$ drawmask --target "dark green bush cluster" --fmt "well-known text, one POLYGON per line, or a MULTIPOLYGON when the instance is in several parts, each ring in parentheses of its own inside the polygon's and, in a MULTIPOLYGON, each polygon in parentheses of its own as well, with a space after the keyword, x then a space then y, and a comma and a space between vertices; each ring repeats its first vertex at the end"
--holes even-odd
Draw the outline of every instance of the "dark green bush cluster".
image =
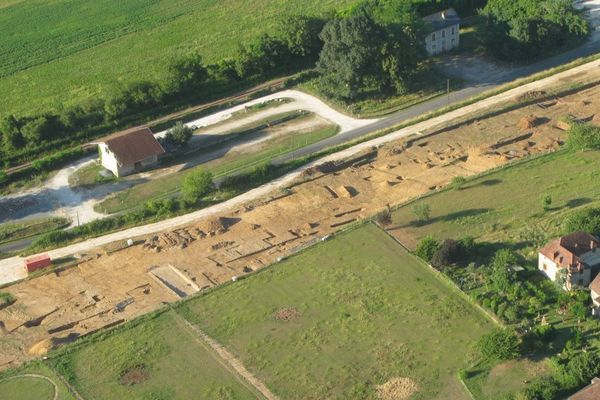
POLYGON ((574 8, 573 2, 562 0, 489 0, 481 13, 485 18, 484 40, 487 48, 493 55, 499 58, 512 61, 524 61, 534 59, 552 53, 572 40, 583 37, 588 34, 589 30, 588 24, 579 11, 574 8))
POLYGON ((439 269, 464 261, 474 254, 476 248, 476 244, 473 238, 469 236, 464 237, 459 240, 449 239, 442 241, 441 243, 430 236, 426 236, 418 243, 415 254, 424 260, 431 263, 435 267, 439 269))
POLYGON ((521 348, 520 339, 514 330, 506 328, 499 328, 481 337, 477 344, 477 348, 485 360, 507 360, 516 358, 520 356, 521 348))

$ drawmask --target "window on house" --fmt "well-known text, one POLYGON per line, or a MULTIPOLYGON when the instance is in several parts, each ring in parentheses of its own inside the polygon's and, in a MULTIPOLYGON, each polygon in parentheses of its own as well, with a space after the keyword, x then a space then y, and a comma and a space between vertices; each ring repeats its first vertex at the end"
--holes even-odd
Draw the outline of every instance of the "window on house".
POLYGON ((544 262, 543 266, 543 270, 546 271, 547 271, 547 266, 544 262))
POLYGON ((451 29, 451 34, 454 35, 455 33, 455 29, 453 26, 451 29))
POLYGON ((436 39, 436 34, 434 33, 432 33, 432 40, 435 41, 436 39))
POLYGON ((442 30, 442 37, 443 39, 446 35, 446 31, 444 30, 442 30))
POLYGON ((579 279, 578 281, 578 285, 581 286, 583 286, 584 281, 583 279, 579 279))

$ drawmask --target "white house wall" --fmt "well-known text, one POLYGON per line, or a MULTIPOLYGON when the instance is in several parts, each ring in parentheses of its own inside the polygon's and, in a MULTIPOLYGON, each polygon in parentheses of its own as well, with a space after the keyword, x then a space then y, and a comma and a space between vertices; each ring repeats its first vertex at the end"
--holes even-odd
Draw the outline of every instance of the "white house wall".
POLYGON ((448 51, 459 46, 460 42, 460 31, 459 33, 460 26, 457 24, 428 34, 426 38, 426 50, 429 55, 433 55, 448 51))
POLYGON ((557 264, 543 255, 539 253, 538 262, 538 266, 539 270, 543 272, 547 277, 553 281, 556 281, 556 276, 558 271, 557 264))
POLYGON ((119 166, 117 161, 114 155, 103 142, 98 145, 100 151, 101 163, 104 167, 112 172, 116 177, 120 176, 119 166))

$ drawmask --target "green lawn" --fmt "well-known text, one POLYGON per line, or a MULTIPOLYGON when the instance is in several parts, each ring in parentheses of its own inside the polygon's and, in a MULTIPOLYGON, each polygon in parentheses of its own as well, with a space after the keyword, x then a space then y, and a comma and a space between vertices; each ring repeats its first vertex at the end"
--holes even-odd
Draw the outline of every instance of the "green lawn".
POLYGON ((140 79, 161 80, 167 75, 167 63, 176 56, 198 50, 209 63, 233 55, 240 43, 250 41, 266 32, 274 33, 282 16, 300 14, 321 15, 353 3, 353 0, 296 1, 286 0, 261 0, 250 3, 243 0, 132 0, 121 2, 106 0, 30 0, 26 1, 4 0, 0 4, 0 25, 3 31, 0 40, 0 93, 0 110, 7 113, 27 113, 54 108, 61 104, 67 105, 107 94, 124 84, 140 79))
POLYGON ((493 323, 466 300, 453 288, 376 227, 369 224, 325 242, 245 279, 184 303, 178 311, 239 356, 246 367, 261 379, 282 399, 376 399, 376 386, 394 378, 411 378, 418 386, 418 392, 410 399, 469 399, 456 378, 457 371, 467 366, 472 345, 481 335, 493 328, 493 323), (285 321, 275 318, 276 312, 288 309, 295 318, 285 321))
POLYGON ((505 400, 515 393, 527 386, 527 382, 530 382, 541 376, 545 376, 550 374, 550 368, 547 364, 546 360, 538 361, 534 361, 526 359, 520 359, 491 364, 485 363, 473 368, 468 371, 465 383, 476 399, 495 400, 505 400))
POLYGON ((140 184, 120 192, 97 204, 94 208, 104 213, 114 213, 128 210, 139 206, 148 200, 177 196, 180 189, 182 180, 191 171, 199 169, 210 171, 215 179, 221 178, 228 175, 246 172, 257 166, 267 163, 277 156, 284 154, 335 135, 338 131, 338 127, 329 125, 309 132, 291 134, 268 141, 263 148, 257 151, 244 153, 231 152, 218 159, 203 163, 195 167, 181 171, 140 184))
POLYGON ((430 195, 418 201, 403 207, 393 213, 391 232, 413 244, 426 235, 432 235, 438 239, 459 238, 465 235, 470 235, 492 241, 521 241, 520 237, 533 228, 542 231, 549 237, 558 234, 563 216, 574 208, 594 204, 600 202, 600 151, 570 152, 563 150, 493 172, 468 181, 461 190, 448 190, 430 195), (431 220, 423 225, 415 225, 415 217, 412 211, 414 204, 425 203, 431 207, 431 220), (552 199, 551 209, 547 212, 543 211, 541 197, 548 193, 552 199))
POLYGON ((100 184, 116 181, 118 179, 112 173, 97 163, 92 163, 81 168, 74 172, 69 178, 69 185, 72 187, 78 187, 85 188, 100 184))
POLYGON ((68 347, 56 358, 52 360, 60 371, 68 378, 85 399, 112 400, 155 399, 159 400, 182 399, 214 400, 257 399, 253 388, 248 388, 228 369, 218 362, 216 356, 199 342, 195 334, 172 312, 166 312, 154 318, 145 318, 131 326, 126 326, 113 333, 106 333, 99 337, 82 344, 68 347))
POLYGON ((35 361, 27 365, 0 373, 0 398, 4 400, 54 400, 55 388, 51 382, 39 377, 22 376, 26 374, 31 374, 38 375, 49 378, 55 384, 58 391, 58 396, 57 400, 75 400, 67 389, 54 372, 54 371, 40 361, 35 361))

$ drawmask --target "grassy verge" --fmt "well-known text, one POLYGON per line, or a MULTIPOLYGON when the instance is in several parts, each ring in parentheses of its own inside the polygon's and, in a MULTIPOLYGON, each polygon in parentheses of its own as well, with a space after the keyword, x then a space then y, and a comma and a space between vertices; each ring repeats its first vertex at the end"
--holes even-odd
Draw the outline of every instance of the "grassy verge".
POLYGON ((96 206, 97 210, 104 213, 114 213, 124 211, 139 206, 142 202, 153 199, 158 199, 177 196, 181 183, 187 174, 196 169, 203 169, 211 172, 216 180, 230 175, 247 172, 259 165, 267 163, 273 158, 332 136, 337 133, 338 127, 330 126, 305 133, 291 134, 284 137, 269 140, 261 150, 245 153, 230 153, 219 159, 208 162, 187 170, 182 171, 141 184, 121 192, 103 201, 96 206))
POLYGON ((101 400, 119 399, 123 400, 144 399, 258 399, 255 389, 239 378, 219 360, 215 354, 171 311, 144 317, 114 330, 94 335, 74 345, 59 350, 50 360, 55 367, 85 398, 101 400))
POLYGON ((53 217, 55 218, 49 218, 25 220, 26 221, 15 223, 6 223, 0 224, 0 243, 4 243, 34 236, 49 231, 66 227, 70 224, 69 220, 65 218, 53 217))
POLYGON ((247 368, 257 375, 283 399, 324 398, 376 398, 377 386, 395 378, 409 378, 418 386, 417 393, 410 399, 460 398, 463 393, 455 377, 460 366, 467 364, 471 343, 494 324, 388 236, 372 224, 367 224, 311 248, 237 283, 225 286, 181 305, 180 312, 222 343, 241 358, 247 368))
POLYGON ((113 182, 118 179, 113 174, 98 163, 94 162, 75 171, 69 178, 69 185, 72 187, 77 187, 86 188, 105 183, 113 182))
POLYGON ((3 399, 18 400, 28 400, 32 399, 41 400, 75 400, 75 398, 61 381, 58 375, 50 368, 41 361, 34 361, 21 367, 0 373, 0 393, 3 399), (55 389, 53 384, 55 384, 57 389, 57 397, 55 398, 55 389), (45 379, 37 376, 46 377, 49 381, 45 379), (35 376, 26 376, 24 375, 37 375, 35 376))

